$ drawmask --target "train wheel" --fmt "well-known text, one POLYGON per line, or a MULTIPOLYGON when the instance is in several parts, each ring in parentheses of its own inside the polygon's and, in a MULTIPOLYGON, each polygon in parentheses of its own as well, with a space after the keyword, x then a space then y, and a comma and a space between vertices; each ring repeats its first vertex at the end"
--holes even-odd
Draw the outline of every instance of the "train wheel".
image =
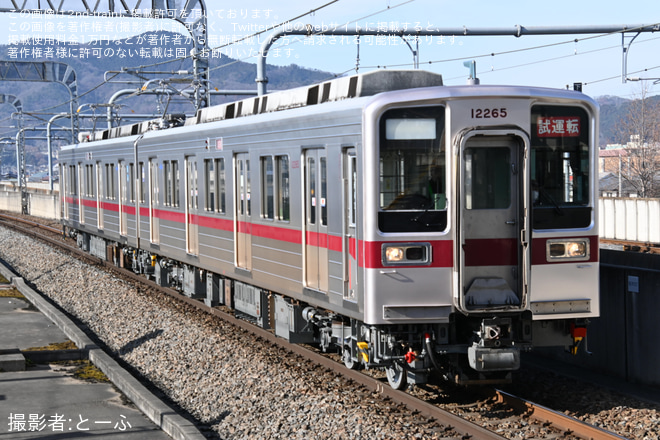
POLYGON ((354 370, 358 369, 359 363, 352 358, 350 347, 346 346, 344 346, 342 352, 342 360, 345 366, 350 369, 354 370))
POLYGON ((407 381, 407 372, 398 364, 396 363, 391 366, 386 367, 386 373, 388 382, 393 389, 400 390, 406 387, 407 381))

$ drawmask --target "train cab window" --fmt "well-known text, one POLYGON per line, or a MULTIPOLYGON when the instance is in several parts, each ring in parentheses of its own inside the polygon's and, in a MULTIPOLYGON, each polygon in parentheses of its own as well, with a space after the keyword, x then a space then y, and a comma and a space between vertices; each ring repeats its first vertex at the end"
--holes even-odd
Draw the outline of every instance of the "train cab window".
POLYGON ((560 229, 588 227, 591 223, 592 211, 590 193, 590 149, 595 147, 590 145, 590 117, 583 108, 564 106, 538 105, 532 107, 531 122, 531 191, 533 211, 533 229, 560 229))
POLYGON ((443 141, 444 125, 444 106, 392 109, 382 115, 379 125, 379 210, 378 221, 379 229, 384 232, 413 232, 442 231, 447 227, 445 150, 443 141))

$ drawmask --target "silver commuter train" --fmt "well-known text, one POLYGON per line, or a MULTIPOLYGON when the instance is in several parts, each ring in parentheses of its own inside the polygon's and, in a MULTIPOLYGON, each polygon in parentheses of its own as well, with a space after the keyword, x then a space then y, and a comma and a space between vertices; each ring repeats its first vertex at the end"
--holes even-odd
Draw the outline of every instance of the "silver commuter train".
POLYGON ((426 382, 433 373, 463 384, 507 381, 520 364, 520 353, 538 346, 563 346, 574 351, 586 334, 586 323, 599 314, 598 280, 597 151, 598 106, 589 98, 575 91, 507 86, 443 86, 441 76, 426 71, 382 71, 367 73, 199 110, 193 119, 178 115, 89 134, 83 142, 62 148, 59 158, 63 225, 84 249, 213 305, 223 304, 293 342, 320 344, 323 350, 339 350, 347 367, 383 368, 392 387, 426 382))

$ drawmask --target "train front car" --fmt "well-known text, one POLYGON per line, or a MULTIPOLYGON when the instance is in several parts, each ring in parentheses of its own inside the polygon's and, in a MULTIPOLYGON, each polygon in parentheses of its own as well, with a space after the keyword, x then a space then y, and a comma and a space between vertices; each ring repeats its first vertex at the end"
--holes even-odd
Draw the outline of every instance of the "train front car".
POLYGON ((424 383, 432 371, 440 371, 445 377, 462 384, 510 381, 512 372, 519 368, 521 351, 542 346, 563 346, 574 351, 586 332, 588 319, 598 316, 597 157, 597 105, 578 92, 516 87, 467 86, 409 90, 379 95, 365 110, 363 259, 365 324, 354 332, 347 359, 384 367, 391 385, 400 389, 408 383, 424 383))

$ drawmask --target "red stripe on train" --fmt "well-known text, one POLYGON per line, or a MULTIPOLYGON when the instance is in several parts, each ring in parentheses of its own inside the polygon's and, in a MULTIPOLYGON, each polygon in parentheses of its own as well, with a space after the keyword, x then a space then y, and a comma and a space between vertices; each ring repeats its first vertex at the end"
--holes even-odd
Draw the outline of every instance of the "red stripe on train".
MULTIPOLYGON (((446 268, 453 267, 454 258, 453 257, 453 242, 450 240, 436 240, 432 241, 419 242, 421 243, 430 243, 432 251, 432 256, 430 264, 416 266, 414 265, 405 267, 423 267, 446 268)), ((360 245, 363 252, 363 257, 360 266, 370 269, 380 269, 387 267, 383 265, 382 258, 382 250, 383 242, 372 242, 360 241, 360 245)), ((412 243, 409 241, 405 241, 406 244, 412 243)), ((388 242, 390 245, 392 242, 388 242)))
POLYGON ((516 239, 467 239, 463 247, 465 258, 465 265, 470 267, 475 266, 513 266, 518 264, 518 243, 516 239))

